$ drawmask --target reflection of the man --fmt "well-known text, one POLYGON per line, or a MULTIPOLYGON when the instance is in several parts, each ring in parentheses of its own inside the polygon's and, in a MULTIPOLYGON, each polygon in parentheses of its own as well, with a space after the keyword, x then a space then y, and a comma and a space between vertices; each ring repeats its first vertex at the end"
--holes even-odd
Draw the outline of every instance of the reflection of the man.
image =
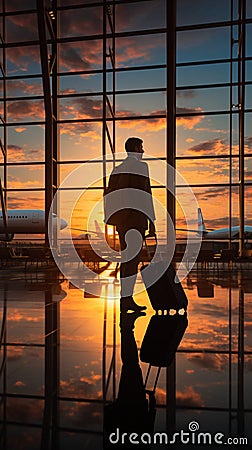
MULTIPOLYGON (((151 434, 153 430, 155 418, 155 400, 154 393, 150 392, 147 397, 143 380, 142 371, 140 367, 136 342, 134 334, 134 328, 136 319, 146 314, 137 311, 133 313, 121 313, 120 318, 121 340, 121 351, 122 367, 117 400, 113 403, 105 407, 104 418, 104 428, 105 448, 115 447, 117 438, 113 436, 113 444, 109 439, 109 435, 118 429, 122 433, 142 433, 147 432, 151 434)), ((122 443, 119 438, 118 446, 120 447, 122 443)), ((126 444, 130 446, 128 439, 126 444)))
MULTIPOLYGON (((121 351, 122 367, 119 385, 118 395, 116 401, 109 405, 105 406, 104 417, 104 444, 105 448, 112 448, 116 446, 127 445, 127 448, 137 444, 134 442, 129 441, 131 433, 137 433, 138 437, 146 433, 151 436, 153 435, 156 412, 155 390, 157 379, 155 381, 154 389, 150 390, 146 389, 139 361, 138 351, 134 334, 134 328, 136 319, 146 313, 136 312, 134 313, 121 313, 120 318, 121 340, 121 351), (126 433, 123 438, 124 442, 122 444, 122 433, 126 433)), ((152 316, 144 336, 140 352, 141 361, 145 362, 158 367, 168 367, 173 360, 178 346, 181 340, 187 326, 187 315, 185 311, 183 314, 175 313, 175 315, 164 314, 160 315, 156 314, 152 316)), ((145 443, 141 443, 141 438, 138 444, 138 448, 148 448, 149 444, 145 443)))

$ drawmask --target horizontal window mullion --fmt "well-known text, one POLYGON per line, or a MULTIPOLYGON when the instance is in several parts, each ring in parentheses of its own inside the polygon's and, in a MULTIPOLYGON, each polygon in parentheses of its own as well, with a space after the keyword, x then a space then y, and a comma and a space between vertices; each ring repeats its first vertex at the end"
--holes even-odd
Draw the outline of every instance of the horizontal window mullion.
MULTIPOLYGON (((242 20, 240 21, 237 19, 233 20, 223 21, 218 22, 204 23, 188 25, 185 25, 177 26, 176 29, 177 32, 190 31, 205 29, 218 28, 227 27, 231 27, 236 26, 243 22, 242 20)), ((246 18, 244 22, 246 24, 252 23, 252 18, 246 18)))

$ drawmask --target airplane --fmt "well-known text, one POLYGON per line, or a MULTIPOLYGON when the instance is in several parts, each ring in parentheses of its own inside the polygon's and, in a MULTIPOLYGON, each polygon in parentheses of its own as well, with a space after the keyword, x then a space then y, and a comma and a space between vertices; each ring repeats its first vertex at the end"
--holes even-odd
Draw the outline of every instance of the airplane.
POLYGON ((95 239, 99 239, 104 240, 104 233, 101 228, 97 220, 94 220, 95 230, 94 232, 92 229, 92 231, 80 228, 69 228, 72 230, 82 231, 86 232, 78 236, 78 239, 84 240, 89 242, 91 237, 93 235, 95 239))
MULTIPOLYGON (((7 234, 6 231, 4 214, 1 210, 0 215, 0 241, 9 242, 13 240, 15 234, 36 234, 45 233, 45 210, 6 210, 7 228, 7 234)), ((60 230, 66 228, 68 224, 65 220, 60 218, 60 230)), ((53 212, 53 222, 56 227, 57 221, 57 215, 53 212)))
MULTIPOLYGON (((205 241, 205 239, 209 240, 228 239, 231 237, 233 239, 238 239, 239 235, 240 227, 238 226, 234 226, 230 228, 225 228, 210 230, 206 228, 201 208, 198 208, 198 230, 177 229, 182 231, 195 232, 198 237, 202 237, 205 241)), ((244 226, 244 236, 247 240, 252 238, 252 226, 244 226)))

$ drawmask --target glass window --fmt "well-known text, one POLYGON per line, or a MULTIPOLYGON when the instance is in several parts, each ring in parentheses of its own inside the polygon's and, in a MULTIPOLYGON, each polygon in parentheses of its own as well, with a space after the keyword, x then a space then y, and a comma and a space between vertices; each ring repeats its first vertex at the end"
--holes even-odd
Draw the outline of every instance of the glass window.
POLYGON ((4 3, 6 3, 6 11, 8 12, 17 11, 21 11, 33 9, 36 9, 36 0, 22 0, 22 2, 19 1, 21 0, 8 0, 4 3))
POLYGON ((166 88, 166 73, 165 69, 156 69, 154 68, 149 70, 135 70, 129 71, 117 72, 116 77, 116 86, 118 91, 123 90, 137 89, 160 88, 166 88))
POLYGON ((245 225, 250 226, 251 226, 252 221, 252 217, 251 213, 252 209, 252 184, 245 186, 244 197, 245 195, 245 225))
POLYGON ((166 64, 166 59, 165 40, 166 38, 164 34, 159 34, 151 35, 144 36, 129 36, 116 39, 116 67, 127 67, 149 65, 162 64, 166 64))
POLYGON ((8 166, 7 171, 7 185, 9 189, 21 189, 30 188, 28 189, 36 188, 40 188, 44 187, 44 166, 22 165, 24 166, 8 166))
POLYGON ((176 168, 179 172, 187 181, 190 185, 199 184, 221 184, 229 182, 229 162, 228 158, 222 158, 218 159, 198 159, 178 160, 176 168))
MULTIPOLYGON (((8 393, 19 393, 21 390, 23 394, 29 394, 34 395, 34 392, 39 392, 43 393, 44 389, 44 349, 38 348, 34 352, 34 348, 12 346, 7 348, 7 354, 8 360, 11 360, 11 364, 12 370, 9 370, 8 376, 6 380, 8 384, 6 388, 8 393), (22 379, 23 384, 21 389, 17 382, 22 379), (29 369, 27 371, 27 366, 32 368, 32 377, 29 369)), ((8 331, 9 339, 14 340, 13 335, 15 334, 18 322, 15 323, 15 317, 12 312, 13 310, 9 308, 7 322, 9 324, 8 331), (15 327, 11 327, 10 323, 14 323, 15 327)), ((20 297, 20 293, 16 290, 15 293, 20 297)), ((35 320, 36 315, 31 312, 35 320)), ((42 317, 39 318, 43 324, 42 317)), ((31 332, 33 332, 34 324, 33 325, 31 332)), ((19 328, 19 334, 20 332, 20 325, 19 328)), ((17 343, 17 340, 13 341, 17 343)), ((27 333, 29 332, 27 328, 27 333)), ((14 301, 13 296, 12 299, 14 301)), ((29 325, 29 323, 25 326, 29 325)), ((33 297, 34 299, 34 292, 33 297)))
POLYGON ((180 26, 202 24, 206 23, 227 21, 230 20, 230 16, 231 0, 204 0, 204 3, 200 0, 195 0, 191 1, 185 0, 177 0, 177 25, 180 26))
POLYGON ((73 42, 67 42, 63 44, 60 44, 59 55, 59 68, 60 72, 76 72, 85 71, 102 68, 102 40, 87 40, 89 41, 73 42))
POLYGON ((116 32, 131 31, 136 31, 144 29, 154 29, 161 28, 165 27, 166 23, 166 2, 163 0, 153 0, 149 1, 144 1, 128 3, 120 3, 116 5, 116 15, 115 19, 116 25, 116 32))
MULTIPOLYGON (((204 221, 207 229, 212 230, 210 229, 223 228, 228 227, 229 207, 229 186, 224 187, 220 186, 214 187, 210 185, 208 186, 193 188, 194 193, 198 202, 198 204, 202 211, 204 221)), ((195 217, 197 217, 197 211, 195 211, 195 217)), ((181 188, 177 187, 178 192, 181 188)))
POLYGON ((77 187, 81 189, 97 186, 101 187, 103 186, 102 173, 102 162, 97 161, 92 163, 87 162, 84 164, 60 164, 60 181, 61 183, 69 176, 67 183, 67 187, 75 188, 77 187))
POLYGON ((89 74, 85 75, 68 75, 60 77, 60 90, 61 94, 73 94, 77 93, 100 92, 102 91, 102 74, 89 74))
POLYGON ((197 110, 208 111, 229 111, 230 107, 230 91, 228 87, 221 88, 194 89, 187 90, 185 89, 177 91, 177 98, 178 108, 185 108, 197 110))
POLYGON ((252 40, 252 24, 248 24, 246 27, 246 45, 245 43, 246 49, 246 57, 251 57, 252 55, 252 48, 251 44, 252 40))
POLYGON ((166 114, 165 103, 166 105, 166 98, 165 93, 138 93, 133 94, 128 94, 122 95, 118 94, 116 99, 117 113, 118 115, 131 116, 137 115, 166 114))
POLYGON ((90 123, 80 122, 77 123, 73 122, 68 123, 64 123, 60 124, 60 159, 64 161, 68 160, 71 161, 77 160, 77 161, 97 158, 101 156, 101 146, 102 134, 101 123, 97 122, 88 122, 90 123))
POLYGON ((246 64, 245 69, 246 67, 246 81, 250 81, 251 83, 252 79, 252 61, 247 61, 246 64))
POLYGON ((28 46, 12 47, 6 49, 7 73, 7 75, 12 75, 10 76, 16 75, 20 76, 21 75, 32 75, 36 74, 40 75, 41 73, 40 55, 39 51, 39 47, 34 45, 32 46, 28 46))
POLYGON ((44 191, 35 191, 31 189, 31 190, 22 192, 22 190, 8 192, 8 209, 40 209, 44 210, 45 204, 45 195, 44 191))
POLYGON ((6 23, 7 35, 6 39, 8 43, 16 42, 33 41, 38 40, 38 25, 37 13, 32 13, 34 14, 30 14, 14 15, 6 18, 6 23))
POLYGON ((249 85, 245 86, 245 108, 248 109, 252 109, 252 85, 249 85))
POLYGON ((94 6, 96 7, 89 7, 69 9, 60 11, 60 37, 64 37, 64 39, 68 37, 85 36, 100 34, 102 34, 103 28, 103 24, 102 19, 103 15, 103 11, 102 7, 94 6))
MULTIPOLYGON (((89 4, 96 3, 97 3, 97 0, 86 0, 84 3, 83 0, 74 0, 74 4, 77 5, 83 5, 83 3, 89 4)), ((73 4, 73 0, 61 0, 61 5, 62 7, 67 6, 72 6, 73 4)))
POLYGON ((45 117, 44 103, 43 99, 39 100, 34 100, 26 99, 24 100, 15 100, 7 102, 7 113, 9 122, 17 122, 38 121, 43 121, 45 117))
POLYGON ((10 97, 21 97, 42 96, 43 94, 42 78, 32 78, 28 79, 24 78, 23 79, 11 80, 7 80, 7 96, 10 97))
POLYGON ((94 189, 84 190, 81 187, 77 194, 75 190, 62 190, 60 195, 61 197, 61 216, 67 221, 70 228, 75 228, 78 230, 73 231, 73 235, 77 236, 81 234, 81 230, 86 230, 93 231, 96 229, 94 221, 96 219, 103 230, 104 226, 103 194, 103 189, 94 189), (93 212, 94 207, 97 209, 93 212))
POLYGON ((249 183, 252 184, 252 157, 247 157, 249 158, 245 158, 245 183, 249 183))
POLYGON ((250 0, 247 0, 246 3, 246 12, 247 18, 252 18, 252 4, 250 0))
POLYGON ((12 163, 17 162, 26 162, 39 161, 43 162, 45 157, 44 146, 44 126, 28 125, 24 126, 21 125, 17 126, 8 126, 8 144, 7 161, 12 163))
POLYGON ((245 149, 246 153, 252 153, 252 113, 245 113, 245 149))
MULTIPOLYGON (((177 63, 199 61, 218 60, 228 58, 230 57, 230 30, 227 26, 222 28, 212 28, 183 31, 177 33, 177 63)), ((198 80, 197 69, 195 71, 195 78, 198 80)))
POLYGON ((230 82, 230 64, 226 63, 220 63, 218 64, 205 64, 195 66, 193 65, 191 66, 177 67, 177 86, 195 86, 203 84, 226 83, 230 82))
POLYGON ((82 96, 84 97, 61 98, 60 105, 60 117, 65 120, 72 119, 98 119, 102 118, 102 97, 98 96, 88 97, 90 96, 82 96))

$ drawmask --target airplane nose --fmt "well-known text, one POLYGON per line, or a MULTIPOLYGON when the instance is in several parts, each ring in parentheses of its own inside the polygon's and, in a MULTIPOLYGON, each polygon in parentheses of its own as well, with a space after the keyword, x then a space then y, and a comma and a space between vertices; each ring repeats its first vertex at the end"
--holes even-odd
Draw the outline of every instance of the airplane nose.
POLYGON ((60 228, 61 230, 67 227, 68 225, 68 224, 64 219, 60 219, 60 228))

